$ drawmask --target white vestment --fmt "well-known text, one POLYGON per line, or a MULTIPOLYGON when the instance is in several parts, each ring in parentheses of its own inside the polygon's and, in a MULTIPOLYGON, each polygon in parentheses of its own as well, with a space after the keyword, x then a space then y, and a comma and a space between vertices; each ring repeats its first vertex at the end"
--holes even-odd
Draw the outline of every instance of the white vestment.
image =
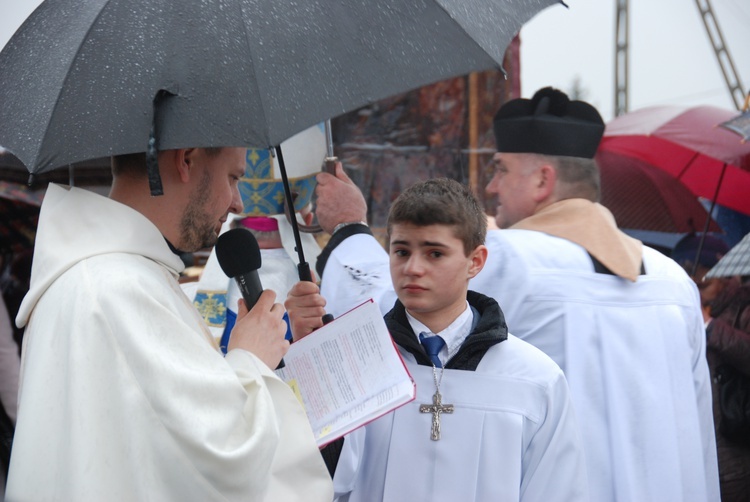
POLYGON ((584 459, 577 425, 563 374, 551 360, 539 350, 509 335, 507 340, 491 347, 474 371, 445 369, 440 386, 443 404, 453 404, 454 412, 440 415, 441 439, 434 441, 430 439, 432 414, 419 412, 420 404, 432 404, 435 391, 433 368, 416 364, 413 356, 406 351, 401 352, 416 383, 417 395, 415 400, 347 436, 334 476, 335 491, 341 501, 508 501, 588 501, 584 459))
POLYGON ((17 317, 20 325, 27 324, 24 341, 18 417, 7 490, 7 500, 274 500, 331 500, 332 486, 304 412, 290 389, 260 360, 248 351, 236 349, 223 358, 196 309, 182 292, 177 280, 183 262, 170 250, 163 236, 151 222, 133 209, 87 191, 50 185, 42 205, 31 278, 31 288, 17 317))
MULTIPOLYGON (((705 355, 705 336, 696 286, 676 263, 651 248, 642 249, 646 274, 635 282, 596 272, 587 251, 570 241, 531 230, 495 230, 487 232, 488 260, 482 272, 470 282, 469 288, 498 300, 511 333, 545 351, 565 372, 585 444, 591 501, 719 501, 718 473, 709 376, 705 355)), ((392 305, 394 295, 390 280, 387 254, 372 236, 360 233, 345 240, 329 255, 321 285, 327 311, 339 315, 370 296, 384 305, 392 305)))

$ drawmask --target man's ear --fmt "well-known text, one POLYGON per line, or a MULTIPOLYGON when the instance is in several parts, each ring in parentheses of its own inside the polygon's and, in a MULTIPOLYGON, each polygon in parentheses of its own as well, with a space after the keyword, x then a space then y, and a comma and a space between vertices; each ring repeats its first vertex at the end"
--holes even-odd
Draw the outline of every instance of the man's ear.
POLYGON ((547 200, 553 194, 557 180, 557 173, 554 167, 549 164, 542 164, 537 171, 536 176, 534 189, 534 201, 539 202, 547 200))
POLYGON ((488 255, 488 248, 484 245, 478 245, 469 255, 469 270, 468 268, 469 279, 475 277, 483 268, 486 262, 488 255))
POLYGON ((190 179, 190 175, 196 161, 196 157, 199 151, 197 148, 191 148, 187 149, 178 149, 173 151, 175 155, 174 160, 177 171, 180 181, 187 183, 190 179))

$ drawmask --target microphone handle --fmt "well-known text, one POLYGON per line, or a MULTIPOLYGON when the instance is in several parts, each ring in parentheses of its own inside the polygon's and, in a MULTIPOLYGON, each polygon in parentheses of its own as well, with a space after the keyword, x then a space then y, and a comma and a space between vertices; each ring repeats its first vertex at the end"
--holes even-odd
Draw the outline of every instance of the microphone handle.
POLYGON ((246 305, 249 311, 256 304, 264 288, 262 288, 257 270, 256 270, 236 276, 235 279, 241 294, 246 305))
MULTIPOLYGON (((235 279, 241 294, 246 305, 249 310, 256 304, 263 290, 257 270, 255 270, 235 277, 235 279)), ((282 357, 276 369, 284 368, 285 364, 282 357)))

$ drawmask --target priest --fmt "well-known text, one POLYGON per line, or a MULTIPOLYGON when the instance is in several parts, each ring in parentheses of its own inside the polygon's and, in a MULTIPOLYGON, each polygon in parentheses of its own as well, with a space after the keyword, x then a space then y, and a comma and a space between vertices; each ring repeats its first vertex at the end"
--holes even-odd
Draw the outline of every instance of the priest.
POLYGON ((237 181, 244 174, 246 147, 168 149, 158 152, 156 169, 163 185, 163 196, 151 196, 146 153, 117 156, 113 159, 114 180, 109 198, 76 187, 48 186, 41 212, 29 289, 16 320, 19 326, 26 325, 17 422, 6 495, 8 500, 132 501, 137 500, 265 501, 292 500, 330 501, 333 489, 304 411, 292 390, 272 372, 288 349, 282 308, 272 291, 264 291, 251 311, 241 303, 225 358, 196 309, 180 289, 177 278, 184 267, 178 250, 193 252, 214 244, 227 214, 242 211, 237 181))

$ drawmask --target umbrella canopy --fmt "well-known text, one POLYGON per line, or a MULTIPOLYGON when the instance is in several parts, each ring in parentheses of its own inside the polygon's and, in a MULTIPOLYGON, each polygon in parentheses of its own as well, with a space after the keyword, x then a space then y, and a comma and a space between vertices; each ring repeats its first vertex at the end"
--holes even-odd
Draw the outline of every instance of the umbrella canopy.
POLYGON ((663 170, 678 179, 696 195, 745 214, 750 214, 750 142, 743 142, 738 135, 718 125, 735 117, 737 112, 709 106, 701 106, 689 108, 674 106, 657 106, 645 108, 619 116, 608 123, 599 150, 601 152, 613 152, 643 160, 663 170))
MULTIPOLYGON (((665 172, 641 160, 607 151, 597 153, 596 160, 599 167, 601 179, 601 203, 612 212, 619 227, 624 228, 663 232, 678 233, 697 232, 703 229, 709 214, 696 197, 679 181, 665 172)), ((722 229, 712 219, 708 231, 718 232, 722 229)))
POLYGON ((506 46, 525 21, 556 0, 407 0, 332 2, 325 0, 46 0, 33 12, 0 53, 0 73, 3 77, 0 99, 0 143, 18 156, 32 173, 39 173, 79 160, 146 151, 153 122, 159 149, 222 146, 273 147, 310 125, 391 95, 443 79, 501 65, 506 46), (157 95, 162 99, 155 114, 154 101, 157 95))
POLYGON ((744 238, 716 263, 706 275, 706 278, 726 277, 737 276, 746 276, 750 275, 750 234, 747 234, 744 238))

